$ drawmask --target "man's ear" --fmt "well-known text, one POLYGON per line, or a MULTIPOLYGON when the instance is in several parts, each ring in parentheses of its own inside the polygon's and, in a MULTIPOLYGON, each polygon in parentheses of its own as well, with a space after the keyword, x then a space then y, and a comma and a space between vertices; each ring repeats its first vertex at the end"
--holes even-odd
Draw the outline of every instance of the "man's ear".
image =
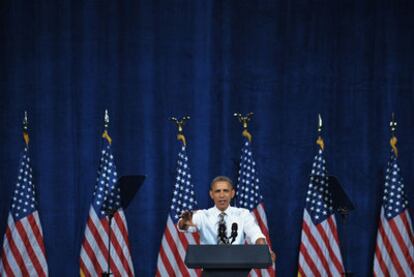
POLYGON ((213 191, 211 190, 209 190, 209 194, 211 199, 213 199, 213 191))
POLYGON ((233 199, 235 195, 235 191, 233 188, 231 191, 231 199, 233 199))

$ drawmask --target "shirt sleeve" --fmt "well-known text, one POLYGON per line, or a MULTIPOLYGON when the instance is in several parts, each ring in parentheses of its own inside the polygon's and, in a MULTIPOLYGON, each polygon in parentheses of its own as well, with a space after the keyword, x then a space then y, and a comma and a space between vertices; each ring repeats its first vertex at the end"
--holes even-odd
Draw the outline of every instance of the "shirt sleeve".
POLYGON ((262 238, 266 240, 265 235, 261 232, 260 228, 252 214, 247 210, 246 211, 244 215, 243 215, 245 219, 244 226, 244 233, 245 233, 248 240, 251 244, 255 244, 257 240, 257 239, 262 238))
POLYGON ((195 227, 191 227, 194 228, 194 231, 200 231, 205 217, 205 211, 203 210, 196 210, 198 211, 194 211, 192 219, 193 223, 197 226, 195 227))

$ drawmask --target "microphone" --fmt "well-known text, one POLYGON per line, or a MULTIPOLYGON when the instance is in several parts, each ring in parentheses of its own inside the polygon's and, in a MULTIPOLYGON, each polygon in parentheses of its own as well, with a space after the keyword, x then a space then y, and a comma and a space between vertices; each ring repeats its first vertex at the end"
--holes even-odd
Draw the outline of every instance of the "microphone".
POLYGON ((237 223, 234 222, 232 225, 231 237, 229 237, 233 239, 232 240, 230 243, 230 244, 234 244, 233 243, 235 240, 238 234, 238 227, 237 223))
POLYGON ((218 232, 219 240, 220 238, 219 244, 228 244, 228 241, 226 235, 226 227, 225 223, 220 223, 219 225, 218 232))

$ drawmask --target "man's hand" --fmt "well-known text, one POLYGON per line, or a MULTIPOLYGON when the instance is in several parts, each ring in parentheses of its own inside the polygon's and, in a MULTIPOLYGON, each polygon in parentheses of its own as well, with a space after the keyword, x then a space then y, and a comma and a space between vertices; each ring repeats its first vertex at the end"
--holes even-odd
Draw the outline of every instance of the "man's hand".
POLYGON ((192 221, 192 217, 193 213, 190 211, 185 211, 181 214, 180 219, 178 222, 178 228, 182 230, 186 230, 191 226, 195 226, 192 221))
MULTIPOLYGON (((255 243, 261 245, 267 245, 267 243, 265 239, 264 238, 261 238, 257 239, 255 243)), ((274 263, 276 260, 276 255, 272 250, 272 248, 271 250, 269 246, 269 251, 271 258, 272 262, 274 263)))

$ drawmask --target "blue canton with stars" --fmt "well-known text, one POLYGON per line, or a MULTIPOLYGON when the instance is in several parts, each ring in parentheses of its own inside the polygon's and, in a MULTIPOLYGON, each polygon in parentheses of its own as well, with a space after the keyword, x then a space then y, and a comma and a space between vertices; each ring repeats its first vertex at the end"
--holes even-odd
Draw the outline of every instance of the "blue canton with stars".
POLYGON ((312 220, 315 225, 325 220, 334 213, 332 195, 329 186, 326 164, 325 160, 323 156, 323 152, 320 148, 318 154, 314 157, 314 161, 312 167, 311 175, 306 198, 306 208, 311 217, 312 220))
POLYGON ((30 159, 28 155, 28 149, 29 148, 25 147, 21 157, 19 166, 18 179, 15 188, 12 200, 11 210, 15 221, 17 221, 24 217, 25 217, 36 211, 35 188, 32 182, 32 169, 30 165, 30 159))
POLYGON ((398 215, 406 209, 408 205, 407 197, 406 196, 404 190, 403 178, 400 174, 400 169, 397 162, 397 157, 392 153, 387 165, 386 173, 385 178, 385 186, 384 190, 383 203, 385 216, 388 220, 398 215))
POLYGON ((177 168, 177 173, 175 185, 173 191, 173 195, 171 207, 170 211, 170 215, 175 224, 177 223, 182 212, 186 210, 192 210, 196 209, 197 203, 196 198, 195 200, 194 186, 191 181, 191 177, 190 170, 188 163, 188 159, 185 146, 182 146, 181 150, 178 155, 177 168))
POLYGON ((251 212, 263 199, 259 189, 259 181, 258 174, 256 168, 256 164, 253 158, 251 143, 246 139, 241 151, 241 155, 239 173, 237 189, 237 203, 239 207, 249 209, 251 212))
POLYGON ((100 165, 98 171, 97 183, 95 187, 93 202, 93 206, 97 214, 101 218, 105 216, 107 210, 115 211, 121 208, 120 193, 120 189, 117 184, 117 174, 111 147, 111 146, 105 139, 106 145, 101 153, 100 165))

